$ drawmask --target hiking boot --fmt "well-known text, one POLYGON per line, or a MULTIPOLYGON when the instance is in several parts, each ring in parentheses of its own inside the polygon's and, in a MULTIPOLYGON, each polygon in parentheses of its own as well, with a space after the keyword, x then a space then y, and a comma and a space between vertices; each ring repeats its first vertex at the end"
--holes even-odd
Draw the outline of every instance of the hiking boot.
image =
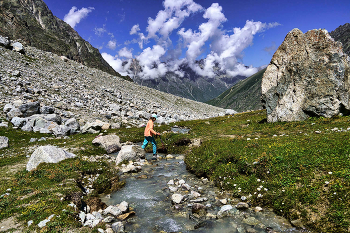
POLYGON ((153 160, 157 160, 157 154, 153 154, 152 159, 153 160))

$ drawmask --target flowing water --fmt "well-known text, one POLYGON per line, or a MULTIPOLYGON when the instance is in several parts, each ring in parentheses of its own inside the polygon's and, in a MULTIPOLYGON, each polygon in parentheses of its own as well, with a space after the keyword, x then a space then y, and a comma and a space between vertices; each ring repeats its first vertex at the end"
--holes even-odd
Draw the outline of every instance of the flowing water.
MULTIPOLYGON (((202 180, 187 172, 185 165, 182 159, 160 160, 148 163, 147 160, 151 162, 151 154, 147 154, 141 172, 121 175, 121 178, 126 180, 126 186, 120 190, 114 193, 108 198, 102 198, 109 205, 115 205, 124 201, 128 202, 132 210, 136 212, 135 216, 128 218, 125 223, 125 232, 206 232, 223 233, 227 232, 231 233, 260 232, 301 232, 292 227, 287 220, 276 215, 272 212, 266 209, 261 212, 254 212, 252 208, 242 211, 235 208, 231 209, 231 216, 224 217, 220 219, 208 219, 208 217, 200 218, 192 213, 191 205, 190 198, 186 201, 178 205, 172 204, 171 197, 173 193, 169 189, 167 183, 171 180, 183 180, 195 190, 201 194, 201 198, 206 197, 207 201, 201 203, 207 206, 207 216, 215 216, 223 205, 217 199, 226 196, 210 183, 202 182, 202 180)), ((228 204, 235 206, 238 200, 228 199, 228 204)), ((176 193, 181 193, 186 196, 191 191, 186 191, 179 189, 176 193)))

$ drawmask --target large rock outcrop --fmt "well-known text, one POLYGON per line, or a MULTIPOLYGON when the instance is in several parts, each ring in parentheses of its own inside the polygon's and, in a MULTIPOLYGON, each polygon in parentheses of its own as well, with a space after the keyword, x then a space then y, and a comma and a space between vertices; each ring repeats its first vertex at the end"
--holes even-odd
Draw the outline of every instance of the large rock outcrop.
POLYGON ((19 0, 15 1, 11 0, 0 1, 0 35, 7 37, 12 40, 17 39, 21 39, 29 45, 36 47, 42 50, 65 56, 70 59, 77 61, 89 67, 96 68, 117 76, 121 77, 102 57, 98 50, 92 46, 89 42, 85 41, 72 27, 60 19, 53 15, 43 0, 19 0))
POLYGON ((300 121, 312 116, 320 116, 329 118, 340 113, 346 113, 350 110, 349 97, 349 82, 350 72, 349 57, 343 52, 341 43, 335 41, 331 38, 326 30, 311 30, 304 34, 298 29, 294 29, 288 33, 284 41, 274 55, 264 74, 262 82, 262 102, 267 111, 267 118, 268 122, 284 121, 300 121))

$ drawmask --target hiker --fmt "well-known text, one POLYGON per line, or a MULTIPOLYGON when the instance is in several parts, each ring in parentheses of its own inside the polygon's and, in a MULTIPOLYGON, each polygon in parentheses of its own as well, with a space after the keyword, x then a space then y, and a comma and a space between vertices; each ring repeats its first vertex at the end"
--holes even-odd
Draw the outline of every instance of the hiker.
POLYGON ((145 138, 142 147, 144 150, 145 148, 149 142, 151 142, 153 146, 153 155, 152 159, 156 159, 157 157, 157 145, 154 137, 152 136, 156 135, 160 135, 161 134, 153 130, 154 122, 157 118, 157 116, 156 114, 152 114, 149 120, 145 129, 144 134, 145 138))

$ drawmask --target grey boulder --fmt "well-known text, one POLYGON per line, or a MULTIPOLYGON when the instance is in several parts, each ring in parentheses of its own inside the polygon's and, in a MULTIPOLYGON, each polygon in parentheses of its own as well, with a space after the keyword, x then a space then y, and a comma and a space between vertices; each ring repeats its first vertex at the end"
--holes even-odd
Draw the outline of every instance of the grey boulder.
POLYGON ((15 107, 11 104, 6 104, 3 109, 4 113, 7 113, 13 108, 15 107))
POLYGON ((13 42, 15 43, 11 43, 12 49, 17 52, 24 54, 24 52, 25 52, 22 44, 18 42, 13 42))
POLYGON ((25 125, 27 120, 25 119, 27 118, 14 117, 13 119, 12 117, 11 123, 12 123, 14 127, 21 127, 25 125))
POLYGON ((101 121, 97 120, 94 122, 89 122, 84 125, 81 130, 82 133, 99 133, 102 128, 103 125, 107 123, 105 123, 101 121))
POLYGON ((22 104, 19 108, 19 109, 22 113, 24 117, 28 117, 33 115, 41 113, 40 112, 40 103, 38 102, 29 102, 25 104, 22 104))
POLYGON ((68 119, 65 123, 65 125, 69 130, 69 134, 74 134, 79 132, 80 128, 79 122, 74 118, 72 118, 68 119))
POLYGON ((140 146, 134 145, 124 145, 126 146, 122 146, 121 150, 120 150, 116 159, 116 163, 117 165, 121 162, 125 160, 129 160, 127 161, 133 160, 137 160, 141 158, 145 158, 145 152, 140 146))
POLYGON ((26 167, 27 171, 31 171, 37 168, 37 166, 41 163, 57 163, 63 160, 76 157, 76 155, 68 152, 60 148, 53 146, 47 145, 49 146, 42 146, 36 149, 31 156, 28 163, 26 167))
POLYGON ((10 120, 12 120, 12 118, 17 117, 22 117, 23 115, 23 114, 19 109, 14 107, 15 108, 10 109, 7 113, 7 118, 10 120))
POLYGON ((67 126, 63 125, 57 125, 56 127, 52 129, 53 134, 57 137, 65 136, 69 135, 70 130, 67 126))
POLYGON ((349 57, 343 52, 341 43, 333 40, 326 30, 310 30, 304 34, 298 29, 293 29, 287 36, 274 55, 262 78, 262 103, 267 112, 267 122, 286 121, 301 121, 313 116, 330 118, 341 113, 348 113, 350 109, 350 70, 349 57))
POLYGON ((97 145, 98 145, 104 149, 106 150, 107 154, 113 153, 121 149, 120 139, 119 136, 115 135, 107 135, 105 136, 100 136, 95 138, 92 142, 92 144, 97 145))
POLYGON ((7 37, 4 37, 0 36, 0 46, 2 46, 6 48, 9 48, 10 46, 10 42, 7 37))

